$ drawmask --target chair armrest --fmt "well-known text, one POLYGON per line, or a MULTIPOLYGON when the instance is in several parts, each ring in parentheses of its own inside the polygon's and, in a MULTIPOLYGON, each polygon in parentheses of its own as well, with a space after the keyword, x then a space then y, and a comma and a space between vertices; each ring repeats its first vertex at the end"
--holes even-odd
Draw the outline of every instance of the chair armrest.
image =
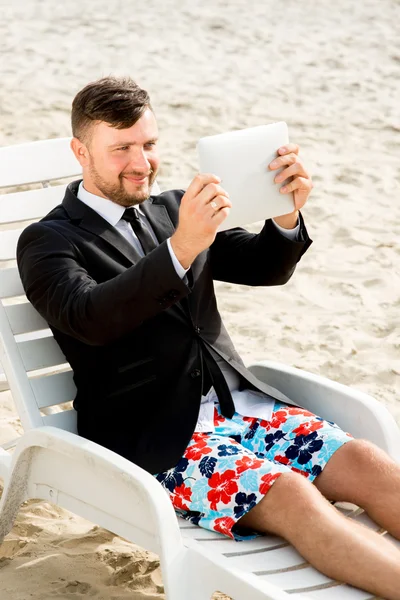
POLYGON ((250 371, 259 379, 277 388, 289 398, 301 406, 327 420, 334 421, 344 430, 351 433, 354 437, 368 439, 384 450, 396 461, 400 463, 400 431, 393 417, 383 404, 372 397, 360 391, 312 373, 272 361, 262 361, 249 366, 250 371))
POLYGON ((0 448, 0 480, 3 480, 4 485, 9 476, 11 464, 12 457, 11 456, 6 450, 1 447, 0 448))
POLYGON ((167 494, 155 477, 138 466, 108 449, 68 431, 49 426, 28 430, 18 441, 9 463, 0 508, 6 514, 17 511, 21 503, 30 498, 40 498, 56 504, 102 526, 111 531, 160 555, 162 563, 169 563, 184 548, 176 515, 167 494))

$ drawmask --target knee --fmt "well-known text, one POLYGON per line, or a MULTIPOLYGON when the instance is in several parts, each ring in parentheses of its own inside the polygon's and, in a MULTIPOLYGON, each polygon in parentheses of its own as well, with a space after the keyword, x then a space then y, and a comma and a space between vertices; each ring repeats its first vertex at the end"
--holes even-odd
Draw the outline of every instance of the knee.
POLYGON ((322 495, 312 483, 303 476, 293 472, 282 474, 274 484, 268 494, 270 503, 266 509, 272 509, 270 514, 274 514, 274 524, 276 528, 275 533, 287 538, 289 532, 298 521, 305 517, 310 518, 324 511, 329 503, 322 495))
POLYGON ((345 444, 342 448, 342 458, 346 464, 353 472, 360 473, 367 469, 381 468, 382 464, 382 460, 386 462, 389 458, 385 453, 372 443, 363 439, 355 439, 345 444))
POLYGON ((356 478, 359 483, 359 490, 363 495, 363 499, 369 496, 374 496, 378 491, 379 487, 384 486, 386 481, 390 486, 394 477, 400 475, 399 467, 391 457, 383 450, 367 440, 357 439, 347 443, 344 447, 343 463, 348 474, 356 478), (380 484, 378 488, 377 484, 378 480, 380 484))

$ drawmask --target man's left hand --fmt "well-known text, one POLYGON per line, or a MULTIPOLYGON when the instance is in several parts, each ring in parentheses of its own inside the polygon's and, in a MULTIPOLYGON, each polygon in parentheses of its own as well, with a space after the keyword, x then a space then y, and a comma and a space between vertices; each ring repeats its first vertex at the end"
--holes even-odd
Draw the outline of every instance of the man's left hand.
MULTIPOLYGON (((278 157, 270 163, 269 168, 272 170, 283 169, 275 178, 275 183, 281 183, 290 178, 293 179, 280 188, 281 194, 287 194, 293 192, 295 206, 295 210, 292 214, 297 219, 297 211, 301 209, 305 204, 313 187, 311 176, 305 168, 302 161, 299 156, 299 146, 291 143, 278 149, 278 157)), ((282 217, 274 219, 278 224, 282 217)))

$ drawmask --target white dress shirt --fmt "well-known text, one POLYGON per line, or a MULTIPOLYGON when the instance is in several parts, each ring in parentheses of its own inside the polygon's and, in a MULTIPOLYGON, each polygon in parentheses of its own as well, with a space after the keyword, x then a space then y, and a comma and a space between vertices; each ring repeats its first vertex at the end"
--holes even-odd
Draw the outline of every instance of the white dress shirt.
MULTIPOLYGON (((240 380, 238 373, 215 352, 210 348, 211 352, 226 380, 235 405, 236 411, 242 415, 256 417, 266 420, 270 420, 272 414, 275 398, 261 392, 246 389, 239 391, 240 380)), ((122 218, 125 208, 108 199, 92 194, 86 190, 81 182, 79 186, 77 195, 78 199, 94 210, 121 233, 129 243, 133 245, 140 255, 145 256, 142 247, 130 224, 122 218)), ((206 396, 202 396, 198 419, 195 430, 197 432, 214 432, 214 404, 218 403, 218 398, 212 386, 206 396)), ((183 280, 188 270, 184 269, 176 257, 168 237, 167 242, 172 262, 179 277, 183 280)), ((159 244, 149 221, 139 206, 135 206, 140 218, 147 227, 154 241, 159 244)), ((300 228, 299 224, 293 230, 286 230, 273 221, 275 225, 281 233, 290 239, 295 240, 300 228)), ((284 400, 283 394, 280 399, 284 400)))

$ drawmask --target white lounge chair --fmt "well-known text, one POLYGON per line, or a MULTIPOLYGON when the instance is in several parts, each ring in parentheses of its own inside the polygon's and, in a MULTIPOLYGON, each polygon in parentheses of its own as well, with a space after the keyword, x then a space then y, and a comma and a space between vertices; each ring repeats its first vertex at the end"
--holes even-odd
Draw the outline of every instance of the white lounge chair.
MULTIPOLYGON (((236 600, 286 600, 290 598, 320 600, 367 600, 371 594, 333 581, 312 568, 285 540, 272 536, 265 536, 249 542, 236 543, 218 534, 206 531, 176 517, 166 493, 152 476, 134 464, 114 453, 76 434, 76 412, 67 403, 73 399, 75 392, 71 371, 44 320, 27 301, 20 302, 24 293, 16 266, 7 262, 8 267, 0 270, 0 358, 7 380, 3 380, 3 390, 9 385, 25 432, 18 441, 12 456, 0 447, 0 477, 5 481, 0 506, 0 542, 10 531, 21 504, 32 497, 55 503, 159 555, 167 600, 206 600, 218 589, 236 600)), ((13 261, 22 221, 39 219, 62 200, 64 186, 49 187, 49 181, 79 174, 81 169, 69 149, 68 138, 0 148, 0 188, 41 181, 45 189, 0 195, 0 227, 11 224, 13 228, 0 230, 0 261, 13 261)), ((305 407, 337 423, 357 437, 367 438, 385 450, 396 460, 400 461, 400 435, 396 423, 384 406, 365 394, 315 375, 265 360, 251 367, 256 374, 298 401, 305 407)), ((362 511, 353 506, 337 505, 340 511, 376 530, 380 529, 362 511)))

